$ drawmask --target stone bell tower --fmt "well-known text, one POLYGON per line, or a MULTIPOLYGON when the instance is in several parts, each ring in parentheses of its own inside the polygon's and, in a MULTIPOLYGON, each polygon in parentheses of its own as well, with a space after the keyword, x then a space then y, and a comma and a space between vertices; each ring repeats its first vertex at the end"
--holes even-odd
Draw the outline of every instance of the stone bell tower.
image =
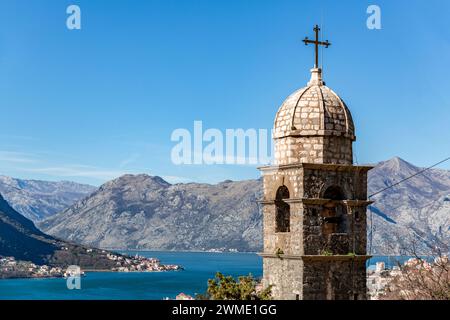
POLYGON ((366 299, 366 261, 369 257, 366 253, 366 208, 371 203, 367 199, 367 172, 373 167, 353 165, 352 143, 356 139, 352 118, 349 110, 341 98, 324 83, 321 70, 318 66, 318 45, 330 46, 330 43, 317 41, 319 29, 316 25, 316 41, 305 39, 305 44, 314 43, 316 47, 316 63, 307 86, 294 92, 284 102, 276 114, 273 133, 275 154, 275 164, 261 168, 264 186, 264 197, 262 201, 264 220, 264 249, 262 253, 264 274, 263 281, 265 286, 272 285, 274 299, 366 299))

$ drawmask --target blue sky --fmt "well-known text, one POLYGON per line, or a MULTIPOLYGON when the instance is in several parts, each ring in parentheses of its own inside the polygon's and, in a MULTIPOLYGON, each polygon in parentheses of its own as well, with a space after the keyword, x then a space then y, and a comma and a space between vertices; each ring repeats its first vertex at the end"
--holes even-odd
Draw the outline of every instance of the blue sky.
MULTIPOLYGON (((371 163, 399 156, 416 165, 428 166, 450 155, 450 76, 450 3, 446 1, 277 1, 254 0, 209 1, 128 1, 2 0, 0 6, 0 174, 23 178, 54 180, 72 180, 96 185, 125 173, 145 173, 162 176, 172 182, 194 181, 209 182, 255 178, 260 174, 254 165, 173 165, 169 154, 175 143, 170 140, 172 130, 179 128, 192 129, 194 120, 202 120, 204 128, 271 128, 276 110, 290 93, 306 84, 313 61, 313 48, 304 46, 301 41, 306 36, 313 37, 313 24, 322 24, 324 35, 333 45, 324 52, 324 76, 327 84, 345 100, 351 110, 356 126, 357 139, 355 151, 359 163, 371 163), (82 30, 66 29, 66 7, 71 4, 79 5, 82 13, 82 30), (372 3, 381 7, 382 30, 370 30, 366 28, 367 8, 372 3)), ((450 169, 448 162, 440 168, 450 169)))

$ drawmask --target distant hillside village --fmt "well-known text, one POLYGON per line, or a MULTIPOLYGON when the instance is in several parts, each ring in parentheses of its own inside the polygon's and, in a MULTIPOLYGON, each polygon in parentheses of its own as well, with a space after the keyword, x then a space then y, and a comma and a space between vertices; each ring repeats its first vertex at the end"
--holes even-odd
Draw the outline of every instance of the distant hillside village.
MULTIPOLYGON (((17 260, 13 257, 0 257, 0 279, 11 278, 55 278, 66 277, 70 274, 66 269, 58 266, 40 265, 32 262, 17 260)), ((108 259, 115 262, 115 266, 106 271, 120 272, 146 272, 169 271, 175 271, 184 269, 180 266, 171 264, 167 265, 161 264, 159 259, 153 258, 148 258, 137 255, 134 257, 120 255, 111 253, 107 253, 105 252, 108 259)), ((88 269, 84 271, 104 271, 106 270, 98 270, 88 269)), ((86 249, 88 253, 92 252, 92 249, 86 249)), ((81 275, 85 275, 83 271, 81 275)))
POLYGON ((38 265, 34 263, 17 260, 13 257, 0 257, 0 279, 11 278, 43 278, 54 277, 56 278, 65 276, 65 271, 60 267, 51 267, 47 265, 38 265))
POLYGON ((112 271, 125 272, 139 272, 162 271, 173 271, 182 270, 183 268, 178 265, 174 265, 170 264, 166 265, 161 264, 159 259, 153 258, 148 258, 137 255, 134 257, 119 255, 108 253, 107 255, 108 259, 116 261, 116 267, 112 268, 112 271))

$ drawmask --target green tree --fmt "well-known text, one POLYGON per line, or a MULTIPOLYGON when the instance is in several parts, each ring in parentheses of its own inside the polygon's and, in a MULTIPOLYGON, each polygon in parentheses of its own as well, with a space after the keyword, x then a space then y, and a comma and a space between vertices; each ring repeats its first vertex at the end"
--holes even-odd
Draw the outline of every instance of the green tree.
POLYGON ((219 300, 271 300, 271 285, 267 288, 259 290, 257 289, 258 281, 250 274, 247 276, 240 276, 237 281, 231 276, 226 276, 219 272, 217 272, 214 279, 208 280, 208 287, 206 295, 202 296, 202 295, 197 296, 198 299, 219 300))

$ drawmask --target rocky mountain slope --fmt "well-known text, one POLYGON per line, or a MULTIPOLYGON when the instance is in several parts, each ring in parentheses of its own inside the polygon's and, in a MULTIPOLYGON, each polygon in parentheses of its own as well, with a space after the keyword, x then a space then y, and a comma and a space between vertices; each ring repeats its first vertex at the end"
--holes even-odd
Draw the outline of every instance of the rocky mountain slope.
MULTIPOLYGON (((438 250, 448 251, 450 246, 450 171, 435 169, 430 169, 386 191, 376 195, 371 199, 376 201, 371 208, 372 216, 369 211, 368 222, 370 231, 370 222, 373 217, 373 235, 372 240, 373 254, 386 254, 394 252, 401 252, 410 253, 413 249, 420 253, 426 253, 438 250)), ((415 166, 399 158, 394 158, 390 160, 379 163, 373 170, 369 171, 369 190, 370 194, 382 189, 417 173, 422 169, 415 166)))
POLYGON ((125 175, 103 185, 89 197, 81 201, 64 211, 40 223, 39 227, 51 234, 72 241, 105 248, 137 248, 175 250, 201 250, 219 248, 231 248, 243 251, 259 251, 262 241, 262 220, 257 201, 261 196, 261 182, 257 180, 235 182, 227 181, 214 185, 193 183, 172 185, 160 178, 146 175, 125 175))
MULTIPOLYGON (((261 196, 262 184, 260 180, 252 180, 235 182, 227 181, 214 185, 193 183, 172 185, 160 178, 143 175, 126 175, 105 184, 90 196, 67 209, 39 223, 39 227, 50 234, 76 242, 106 248, 136 248, 176 250, 235 249, 242 251, 259 251, 262 247, 262 217, 257 201, 261 196)), ((419 237, 422 248, 436 246, 444 247, 449 245, 450 209, 450 172, 442 170, 429 170, 426 174, 417 176, 396 187, 374 196, 375 202, 368 217, 369 223, 373 220, 372 247, 373 254, 396 254, 404 247, 411 247, 412 239, 419 237)), ((397 157, 378 165, 369 173, 369 195, 421 170, 397 157)))
POLYGON ((89 249, 83 246, 78 245, 59 240, 45 234, 36 228, 33 222, 20 214, 11 207, 0 194, 0 256, 9 257, 13 257, 17 260, 28 261, 38 264, 46 264, 54 266, 66 267, 70 265, 78 265, 85 268, 91 268, 106 269, 115 266, 114 262, 107 258, 107 253, 101 250, 95 249, 89 249))
POLYGON ((35 222, 62 211, 79 200, 85 197, 97 189, 97 188, 89 185, 85 185, 67 181, 54 182, 33 180, 27 180, 17 179, 5 176, 0 176, 0 192, 7 201, 11 204, 14 209, 29 219, 35 222))
POLYGON ((57 246, 53 243, 52 238, 46 235, 37 229, 32 222, 11 208, 5 200, 0 195, 0 255, 5 256, 15 256, 17 259, 41 263, 45 260, 57 250, 57 246))

